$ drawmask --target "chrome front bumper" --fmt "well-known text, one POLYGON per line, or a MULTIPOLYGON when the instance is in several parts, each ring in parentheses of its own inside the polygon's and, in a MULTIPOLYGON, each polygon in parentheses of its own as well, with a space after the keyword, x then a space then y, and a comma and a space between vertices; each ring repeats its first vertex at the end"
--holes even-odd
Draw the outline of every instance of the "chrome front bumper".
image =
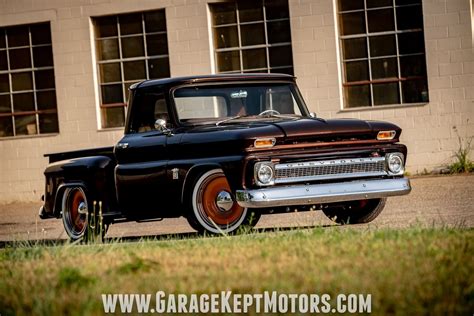
POLYGON ((256 208, 261 208, 285 206, 317 204, 357 200, 379 198, 409 194, 411 190, 410 181, 406 178, 398 178, 396 179, 376 179, 334 183, 285 186, 267 187, 259 189, 249 190, 237 190, 236 195, 236 199, 239 205, 243 207, 256 208))

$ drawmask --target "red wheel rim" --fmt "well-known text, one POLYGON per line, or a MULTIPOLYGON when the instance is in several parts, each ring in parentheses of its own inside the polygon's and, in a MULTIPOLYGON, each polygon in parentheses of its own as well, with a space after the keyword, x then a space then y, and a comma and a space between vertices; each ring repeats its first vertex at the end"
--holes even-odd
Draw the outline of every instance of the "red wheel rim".
POLYGON ((84 227, 85 223, 85 219, 83 215, 79 213, 79 207, 81 203, 86 203, 85 199, 81 191, 77 190, 75 190, 70 198, 70 217, 71 223, 76 231, 82 231, 84 227))
POLYGON ((224 176, 218 176, 211 179, 206 183, 205 183, 201 193, 201 201, 203 209, 208 218, 218 225, 228 225, 238 220, 242 215, 244 211, 244 208, 239 206, 235 201, 232 207, 227 211, 223 210, 219 208, 216 202, 216 198, 221 191, 231 192, 229 184, 224 176))

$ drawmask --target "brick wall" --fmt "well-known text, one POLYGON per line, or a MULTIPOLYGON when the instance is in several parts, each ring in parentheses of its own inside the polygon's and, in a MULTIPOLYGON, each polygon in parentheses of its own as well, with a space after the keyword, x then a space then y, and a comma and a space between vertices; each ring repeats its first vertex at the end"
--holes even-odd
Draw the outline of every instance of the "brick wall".
MULTIPOLYGON (((47 159, 41 156, 45 153, 111 145, 121 138, 122 129, 99 130, 98 94, 91 22, 89 17, 166 8, 171 76, 212 73, 213 69, 207 3, 212 1, 184 0, 76 0, 72 1, 52 0, 39 1, 25 0, 0 0, 0 26, 50 21, 51 25, 60 134, 54 135, 7 139, 0 139, 0 203, 16 200, 37 200, 44 190, 42 172, 47 164, 47 159)), ((474 107, 473 103, 474 55, 472 47, 469 0, 424 0, 423 5, 427 54, 430 103, 422 106, 346 112, 341 111, 341 99, 338 57, 333 0, 289 0, 293 43, 294 67, 300 87, 311 110, 323 117, 352 117, 366 119, 382 119, 398 123, 404 130, 402 139, 409 147, 408 169, 413 172, 434 168, 450 161, 452 153, 457 147, 457 135, 471 138, 474 134, 474 107)))
POLYGON ((18 200, 38 200, 43 192, 44 182, 42 173, 47 164, 47 159, 41 156, 46 153, 113 145, 121 138, 122 129, 99 130, 100 122, 98 105, 99 101, 96 73, 92 29, 90 17, 166 8, 171 76, 211 73, 210 47, 207 23, 207 5, 198 1, 171 0, 127 1, 93 0, 57 1, 0 0, 0 26, 6 26, 51 21, 54 65, 60 134, 52 136, 19 137, 10 139, 0 139, 0 203, 18 200))
MULTIPOLYGON (((290 9, 295 67, 295 73, 309 107, 323 117, 350 117, 354 118, 391 121, 404 128, 401 139, 409 148, 408 171, 414 173, 435 169, 453 161, 453 153, 459 146, 458 137, 462 138, 463 142, 474 137, 474 52, 472 44, 471 17, 469 0, 423 0, 423 7, 429 94, 430 102, 422 106, 396 107, 377 109, 342 111, 338 58, 334 8, 334 2, 326 0, 290 0, 290 9)), ((474 159, 474 151, 471 151, 471 158, 474 159)))

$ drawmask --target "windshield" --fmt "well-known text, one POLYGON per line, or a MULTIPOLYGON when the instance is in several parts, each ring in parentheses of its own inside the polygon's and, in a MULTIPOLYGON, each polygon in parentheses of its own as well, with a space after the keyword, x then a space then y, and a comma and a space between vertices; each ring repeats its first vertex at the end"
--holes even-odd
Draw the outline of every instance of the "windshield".
POLYGON ((179 120, 182 122, 195 123, 204 121, 225 120, 228 118, 241 117, 255 117, 266 110, 269 115, 277 115, 293 117, 306 113, 305 106, 294 85, 286 83, 280 84, 258 84, 244 85, 240 83, 235 85, 215 85, 186 87, 180 88, 174 91, 174 101, 179 120))

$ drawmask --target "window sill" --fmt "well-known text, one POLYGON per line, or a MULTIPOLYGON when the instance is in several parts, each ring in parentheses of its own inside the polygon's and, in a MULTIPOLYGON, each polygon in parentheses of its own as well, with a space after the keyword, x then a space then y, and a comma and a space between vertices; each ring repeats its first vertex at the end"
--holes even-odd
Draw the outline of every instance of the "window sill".
POLYGON ((124 127, 112 127, 110 128, 101 128, 96 131, 101 132, 109 132, 122 131, 122 132, 124 131, 124 127))
POLYGON ((4 137, 0 137, 0 141, 17 140, 35 138, 50 137, 54 137, 59 135, 59 133, 48 133, 46 134, 40 134, 28 135, 10 136, 4 137))
POLYGON ((345 108, 338 111, 337 113, 353 112, 366 111, 372 111, 390 109, 400 109, 418 107, 422 107, 429 104, 429 102, 424 102, 422 103, 398 104, 388 105, 375 106, 361 107, 345 108))

